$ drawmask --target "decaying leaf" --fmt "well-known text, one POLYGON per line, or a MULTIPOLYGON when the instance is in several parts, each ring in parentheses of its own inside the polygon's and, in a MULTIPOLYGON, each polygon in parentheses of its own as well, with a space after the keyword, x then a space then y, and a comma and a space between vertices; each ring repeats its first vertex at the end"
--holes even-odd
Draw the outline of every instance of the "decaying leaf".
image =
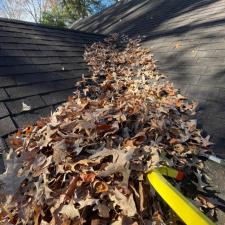
POLYGON ((112 204, 119 206, 122 211, 123 215, 125 215, 129 217, 135 216, 135 215, 137 212, 136 206, 133 197, 133 195, 131 194, 128 196, 126 196, 123 194, 116 188, 109 196, 112 201, 115 202, 112 204))
POLYGON ((110 208, 104 204, 100 203, 97 203, 95 207, 94 206, 93 210, 97 210, 98 211, 98 215, 103 218, 109 218, 110 216, 110 208))
POLYGON ((96 181, 94 184, 94 188, 96 192, 97 193, 101 193, 109 191, 108 190, 108 185, 104 182, 100 181, 96 181))
POLYGON ((71 200, 70 203, 66 205, 63 206, 59 213, 64 215, 68 217, 69 219, 73 219, 80 216, 79 211, 79 210, 75 208, 73 203, 72 202, 71 200))
POLYGON ((5 159, 5 165, 6 169, 5 173, 1 174, 0 177, 0 181, 2 184, 1 188, 4 190, 0 190, 1 192, 7 194, 11 196, 15 195, 21 183, 24 179, 24 178, 22 175, 21 177, 17 176, 18 174, 18 172, 21 167, 23 163, 24 157, 17 157, 17 154, 11 149, 9 153, 5 159))
POLYGON ((102 151, 94 155, 93 154, 93 158, 104 155, 105 156, 112 156, 113 160, 109 165, 105 167, 105 170, 99 172, 98 175, 101 177, 105 177, 113 174, 118 172, 122 173, 123 178, 121 182, 122 184, 127 185, 128 185, 128 181, 130 173, 129 164, 129 162, 132 157, 133 151, 131 150, 125 151, 121 149, 122 150, 115 150, 111 149, 111 150, 106 149, 102 151))
POLYGON ((28 105, 23 102, 22 103, 22 111, 30 111, 31 110, 31 106, 28 105))
POLYGON ((182 44, 181 46, 181 42, 177 42, 175 45, 175 47, 176 49, 181 48, 182 44))

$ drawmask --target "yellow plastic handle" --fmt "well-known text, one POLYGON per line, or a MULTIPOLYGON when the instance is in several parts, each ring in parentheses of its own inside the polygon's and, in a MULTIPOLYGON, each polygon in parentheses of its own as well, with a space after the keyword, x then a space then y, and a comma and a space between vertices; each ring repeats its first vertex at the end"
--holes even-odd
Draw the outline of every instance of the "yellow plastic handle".
POLYGON ((171 208, 183 221, 185 224, 190 225, 216 225, 189 201, 178 191, 164 178, 160 172, 157 169, 147 174, 148 179, 151 184, 158 193, 171 208))
POLYGON ((165 166, 163 166, 156 169, 158 170, 156 171, 161 172, 159 173, 165 176, 168 176, 172 178, 175 178, 177 180, 182 180, 184 177, 184 173, 175 169, 165 166))

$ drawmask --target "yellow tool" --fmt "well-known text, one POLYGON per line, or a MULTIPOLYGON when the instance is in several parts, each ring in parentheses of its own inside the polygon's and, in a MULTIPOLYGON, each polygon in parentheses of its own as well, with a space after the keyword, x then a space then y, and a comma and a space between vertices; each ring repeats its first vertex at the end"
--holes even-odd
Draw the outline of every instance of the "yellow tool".
POLYGON ((179 173, 179 172, 173 169, 166 167, 158 167, 160 168, 154 170, 151 172, 147 173, 147 176, 149 181, 154 188, 158 193, 177 215, 182 219, 185 224, 190 225, 216 225, 190 202, 178 191, 162 176, 164 175, 169 176, 175 178, 177 177, 177 173, 179 173))
POLYGON ((176 178, 174 179, 181 181, 179 180, 183 180, 184 176, 184 173, 181 171, 171 168, 164 166, 162 166, 156 169, 158 170, 156 171, 161 172, 159 173, 165 176, 171 177, 172 178, 176 178))

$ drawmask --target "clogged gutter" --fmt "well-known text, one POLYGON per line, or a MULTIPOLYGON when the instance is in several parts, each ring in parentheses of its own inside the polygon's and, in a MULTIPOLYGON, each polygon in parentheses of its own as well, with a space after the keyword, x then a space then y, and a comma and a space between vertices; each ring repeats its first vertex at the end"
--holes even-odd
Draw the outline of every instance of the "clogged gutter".
POLYGON ((195 112, 196 104, 188 100, 162 75, 157 72, 154 60, 147 49, 141 48, 139 44, 140 40, 129 40, 125 37, 114 35, 101 43, 95 43, 85 51, 85 59, 92 72, 92 78, 84 78, 76 85, 77 91, 48 118, 42 118, 33 126, 20 131, 11 138, 11 150, 6 159, 7 172, 0 176, 1 186, 1 197, 0 216, 1 224, 49 224, 53 225, 58 224, 70 225, 75 224, 133 224, 176 224, 179 220, 150 186, 144 173, 161 165, 166 165, 186 172, 187 179, 183 182, 170 181, 204 211, 214 210, 214 205, 207 203, 207 199, 199 195, 197 191, 205 186, 202 160, 197 159, 199 152, 206 152, 211 144, 208 137, 202 137, 201 131, 196 128, 196 120, 192 119, 195 112))

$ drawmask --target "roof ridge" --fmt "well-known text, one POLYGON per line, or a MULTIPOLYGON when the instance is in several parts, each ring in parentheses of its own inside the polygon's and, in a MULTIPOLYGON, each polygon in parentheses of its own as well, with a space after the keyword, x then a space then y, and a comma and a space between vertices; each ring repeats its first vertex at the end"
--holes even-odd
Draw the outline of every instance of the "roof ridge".
MULTIPOLYGON (((75 25, 81 23, 79 22, 84 22, 85 20, 89 20, 90 18, 95 17, 104 13, 108 10, 118 6, 120 4, 126 2, 127 4, 127 1, 133 1, 131 0, 121 0, 115 3, 110 6, 109 6, 103 10, 99 12, 95 13, 97 14, 86 16, 88 17, 80 18, 80 19, 75 21, 70 25, 70 29, 73 29, 73 25, 74 27, 75 25)), ((95 33, 98 34, 102 34, 100 33, 95 33)))
POLYGON ((82 31, 69 28, 62 28, 48 25, 32 22, 25 21, 13 19, 4 18, 0 17, 0 22, 2 22, 18 24, 31 26, 39 28, 45 28, 55 30, 61 31, 65 31, 73 33, 77 33, 90 35, 97 36, 95 35, 100 36, 105 36, 104 34, 100 34, 91 32, 82 31))
MULTIPOLYGON (((108 15, 108 12, 110 15, 112 10, 120 9, 120 7, 125 7, 130 4, 134 4, 139 3, 141 2, 140 0, 121 0, 116 3, 95 14, 93 15, 88 16, 82 19, 76 21, 69 27, 72 29, 76 28, 77 31, 77 29, 83 31, 82 26, 83 25, 87 26, 93 23, 93 21, 99 20, 98 19, 98 17, 100 17, 104 15, 108 15)), ((105 33, 95 32, 93 33, 98 34, 103 34, 105 33)), ((146 2, 148 0, 142 0, 143 3, 144 2, 146 2)))

